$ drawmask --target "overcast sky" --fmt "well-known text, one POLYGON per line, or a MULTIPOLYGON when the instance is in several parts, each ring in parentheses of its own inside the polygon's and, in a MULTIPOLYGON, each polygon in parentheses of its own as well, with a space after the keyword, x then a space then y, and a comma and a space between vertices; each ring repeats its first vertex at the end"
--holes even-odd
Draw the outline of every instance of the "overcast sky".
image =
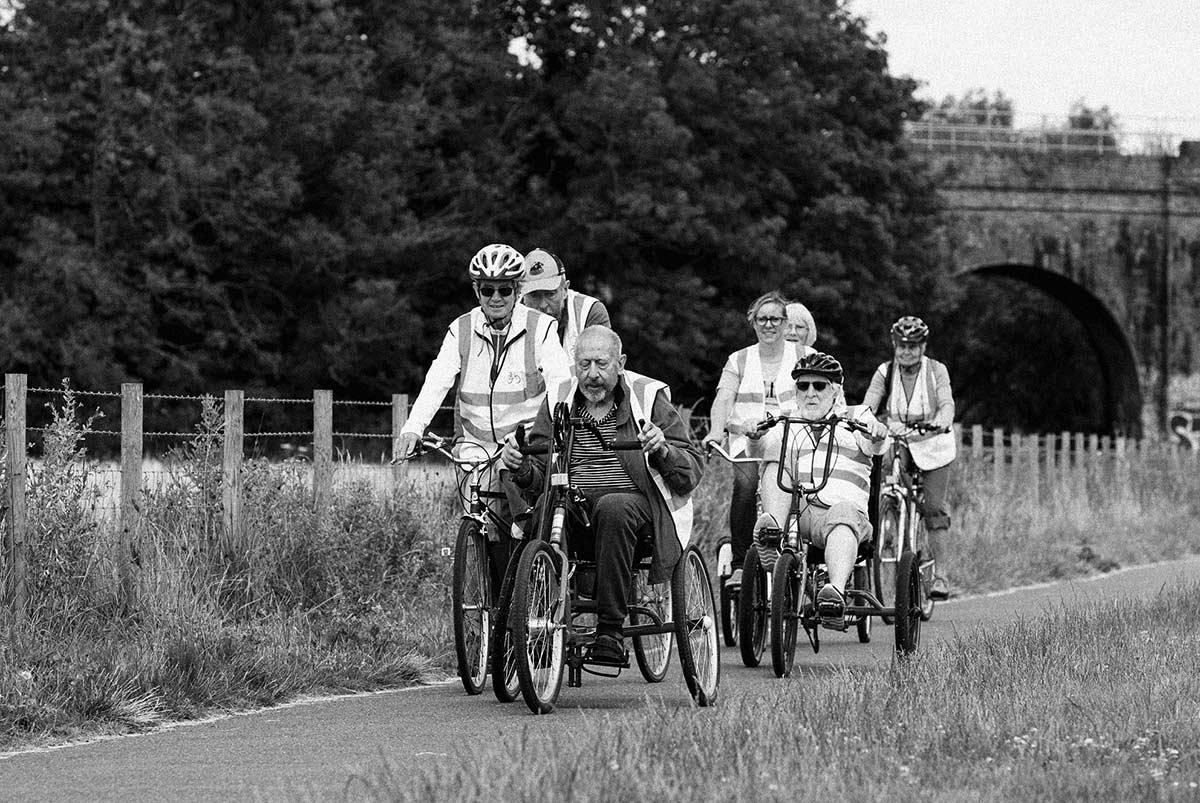
POLYGON ((1073 101, 1082 98, 1092 107, 1108 106, 1127 130, 1152 126, 1152 118, 1183 118, 1164 123, 1170 130, 1194 138, 1200 137, 1200 0, 898 0, 849 0, 850 9, 867 18, 869 31, 886 33, 891 71, 898 75, 909 75, 925 83, 918 95, 939 98, 975 87, 1002 91, 1013 100, 1017 114, 1065 114, 1073 101))

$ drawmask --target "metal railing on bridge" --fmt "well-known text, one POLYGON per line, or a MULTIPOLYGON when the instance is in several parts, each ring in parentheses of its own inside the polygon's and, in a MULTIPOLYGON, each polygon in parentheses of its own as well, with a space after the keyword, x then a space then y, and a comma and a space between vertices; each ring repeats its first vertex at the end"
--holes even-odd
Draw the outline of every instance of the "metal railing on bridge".
POLYGON ((1182 141, 1200 138, 1200 120, 1181 118, 1129 118, 1110 123, 1097 124, 1088 119, 1086 127, 1066 115, 1059 117, 986 113, 978 119, 947 118, 939 113, 905 125, 906 140, 915 147, 933 151, 1015 151, 1049 153, 1053 152, 1107 155, 1177 155, 1182 141))

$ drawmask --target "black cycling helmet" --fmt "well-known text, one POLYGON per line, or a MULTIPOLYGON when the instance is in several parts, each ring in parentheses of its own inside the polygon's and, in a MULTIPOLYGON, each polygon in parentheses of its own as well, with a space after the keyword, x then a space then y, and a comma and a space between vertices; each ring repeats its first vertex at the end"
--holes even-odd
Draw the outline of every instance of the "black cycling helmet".
POLYGON ((830 355, 822 352, 815 352, 801 357, 797 362, 791 373, 793 381, 802 375, 818 375, 826 378, 832 382, 839 385, 843 383, 843 370, 838 360, 830 355))
POLYGON ((895 341, 909 343, 925 343, 929 336, 929 328, 920 318, 913 316, 902 316, 891 326, 891 333, 895 341))

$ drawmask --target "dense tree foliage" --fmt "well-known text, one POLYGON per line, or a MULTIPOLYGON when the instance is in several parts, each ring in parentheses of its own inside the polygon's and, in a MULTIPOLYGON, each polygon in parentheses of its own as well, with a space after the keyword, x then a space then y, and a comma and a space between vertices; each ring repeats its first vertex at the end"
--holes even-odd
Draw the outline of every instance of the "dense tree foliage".
POLYGON ((710 396, 725 355, 753 339, 743 314, 751 298, 777 286, 808 304, 818 319, 822 344, 848 363, 853 397, 886 349, 886 322, 903 310, 940 316, 954 305, 930 242, 937 212, 933 187, 900 143, 903 120, 919 112, 911 81, 889 75, 885 51, 837 0, 666 0, 652 4, 523 0, 481 5, 460 0, 224 0, 26 0, 0 35, 0 125, 6 147, 0 154, 0 359, 42 383, 66 374, 89 386, 140 378, 151 387, 188 391, 232 386, 288 394, 323 386, 360 397, 416 388, 450 318, 471 304, 464 268, 473 251, 490 241, 552 248, 565 259, 574 285, 605 298, 632 360, 673 384, 681 401, 710 396))

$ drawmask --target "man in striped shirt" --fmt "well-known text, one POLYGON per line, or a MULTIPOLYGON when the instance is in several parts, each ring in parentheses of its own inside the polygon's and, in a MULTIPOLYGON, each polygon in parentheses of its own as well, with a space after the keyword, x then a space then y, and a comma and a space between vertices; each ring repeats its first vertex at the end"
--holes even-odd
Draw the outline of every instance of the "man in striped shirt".
MULTIPOLYGON (((702 478, 703 462, 700 452, 690 441, 689 430, 670 401, 667 385, 626 370, 620 338, 611 329, 597 326, 583 329, 576 344, 576 378, 549 388, 527 441, 532 448, 548 443, 552 429, 551 411, 560 400, 568 403, 573 415, 596 427, 607 443, 616 440, 640 441, 642 450, 605 451, 591 426, 576 428, 569 467, 570 483, 584 493, 590 505, 596 564, 597 636, 586 657, 589 662, 622 666, 627 664, 623 641, 623 624, 628 611, 627 600, 632 584, 635 547, 642 537, 653 537, 654 549, 650 580, 653 584, 667 581, 690 536, 691 510, 690 494, 702 478)), ((505 443, 501 458, 518 485, 525 489, 540 488, 546 467, 545 456, 524 457, 512 443, 505 443)))
MULTIPOLYGON (((817 352, 802 356, 791 373, 797 389, 795 417, 819 423, 832 413, 857 420, 868 428, 867 436, 839 425, 791 426, 785 454, 776 455, 774 462, 783 459, 788 485, 814 487, 826 479, 820 492, 801 499, 795 525, 802 541, 810 540, 813 546, 823 549, 829 582, 818 591, 817 606, 823 625, 845 630, 845 607, 844 590, 852 572, 860 544, 870 539, 871 529, 867 514, 872 456, 882 453, 886 447, 887 430, 866 407, 848 408, 840 401, 843 372, 840 362, 825 353, 817 352), (830 449, 833 453, 827 478, 824 470, 830 449)), ((792 499, 774 480, 762 483, 761 496, 764 513, 772 516, 776 522, 786 522, 792 499)), ((776 466, 764 466, 764 477, 775 478, 776 466)))

